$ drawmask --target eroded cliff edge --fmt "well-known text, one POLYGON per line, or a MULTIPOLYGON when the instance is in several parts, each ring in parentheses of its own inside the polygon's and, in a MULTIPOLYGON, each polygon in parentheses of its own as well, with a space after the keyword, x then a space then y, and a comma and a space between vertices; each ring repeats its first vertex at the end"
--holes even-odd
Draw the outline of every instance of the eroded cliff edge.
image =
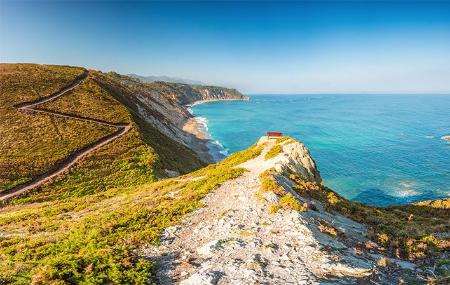
MULTIPOLYGON (((438 276, 438 271, 445 272, 448 268, 444 261, 448 258, 448 223, 445 219, 448 209, 429 208, 432 213, 419 212, 417 206, 382 208, 376 208, 350 202, 324 186, 315 163, 308 150, 302 143, 289 138, 270 140, 264 136, 257 144, 234 156, 247 156, 246 152, 259 153, 237 167, 245 170, 240 177, 227 181, 201 201, 205 206, 188 215, 180 224, 166 229, 162 234, 161 245, 145 249, 143 254, 156 263, 156 276, 159 284, 285 284, 395 284, 415 282, 420 283, 434 275, 438 276), (420 223, 425 219, 432 219, 427 215, 434 215, 434 222, 441 227, 429 226, 425 229, 420 223)), ((440 282, 445 276, 433 277, 440 282)))
POLYGON ((214 86, 192 85, 178 83, 160 82, 145 83, 134 78, 111 72, 107 74, 96 72, 95 77, 98 82, 108 89, 116 89, 115 94, 122 103, 135 112, 144 118, 146 122, 154 126, 161 132, 176 141, 193 150, 204 162, 209 163, 214 162, 207 146, 207 137, 201 135, 193 128, 186 128, 187 124, 191 123, 194 117, 189 111, 187 106, 201 101, 234 100, 249 100, 249 97, 245 96, 235 89, 214 86))

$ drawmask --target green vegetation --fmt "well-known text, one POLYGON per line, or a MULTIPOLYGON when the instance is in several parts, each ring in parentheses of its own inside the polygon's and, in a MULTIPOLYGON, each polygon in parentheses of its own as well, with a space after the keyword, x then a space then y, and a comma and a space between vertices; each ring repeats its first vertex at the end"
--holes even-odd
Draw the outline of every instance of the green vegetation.
POLYGON ((449 204, 450 199, 441 201, 423 202, 416 205, 398 206, 384 208, 374 207, 346 200, 328 188, 313 182, 307 182, 302 178, 296 175, 289 176, 297 185, 295 188, 300 195, 308 196, 320 201, 329 210, 336 211, 354 220, 369 225, 369 237, 381 245, 383 250, 390 252, 400 258, 407 258, 411 260, 417 260, 437 257, 440 251, 448 251, 450 248, 450 240, 447 238, 437 238, 435 234, 449 232, 450 230, 450 209, 444 207, 449 204))
POLYGON ((70 83, 84 71, 79 68, 56 66, 49 66, 22 64, 0 64, 0 87, 1 91, 0 116, 1 123, 0 128, 0 182, 0 192, 22 183, 48 170, 56 163, 60 161, 76 150, 103 137, 114 130, 113 128, 67 119, 43 115, 37 115, 18 111, 15 105, 24 102, 33 100, 50 95, 70 83))
POLYGON ((281 208, 285 209, 289 209, 297 211, 307 211, 307 205, 305 204, 302 205, 291 193, 287 193, 283 187, 279 185, 273 175, 277 172, 273 169, 268 169, 260 174, 259 179, 260 177, 261 185, 258 195, 262 192, 272 192, 280 196, 281 196, 279 203, 275 205, 271 205, 269 209, 269 213, 275 213, 281 208))
MULTIPOLYGON (((9 206, 0 209, 0 283, 27 284, 62 284, 147 283, 151 278, 151 263, 139 256, 139 249, 157 243, 161 230, 177 222, 185 214, 201 206, 199 200, 223 182, 240 176, 245 171, 234 166, 260 155, 263 146, 253 146, 246 150, 231 156, 220 164, 211 165, 179 179, 171 179, 155 182, 158 177, 165 177, 164 168, 185 173, 198 169, 204 164, 191 150, 169 138, 147 123, 137 110, 137 105, 130 101, 132 91, 116 80, 115 76, 91 71, 89 77, 73 91, 38 107, 45 109, 117 123, 130 123, 133 127, 128 133, 84 158, 59 179, 11 202, 9 206), (177 191, 176 198, 168 194, 177 191)), ((11 187, 44 172, 72 152, 110 133, 116 129, 83 122, 38 114, 26 114, 18 111, 13 105, 52 94, 72 82, 83 70, 79 68, 35 65, 2 65, 0 66, 2 95, 1 117, 9 124, 7 129, 2 128, 2 156, 0 161, 2 190, 11 187)), ((157 92, 168 92, 160 96, 170 96, 171 89, 167 88, 157 92)), ((150 84, 143 87, 152 88, 150 84)))
POLYGON ((280 198, 279 203, 280 207, 284 209, 288 209, 298 211, 306 211, 307 207, 306 206, 301 204, 291 193, 289 193, 280 198))
POLYGON ((138 249, 158 242, 160 231, 177 222, 185 214, 201 206, 199 200, 223 182, 237 177, 243 173, 244 169, 234 167, 239 164, 257 156, 261 153, 262 147, 253 146, 248 149, 231 156, 219 164, 212 165, 177 179, 168 179, 135 187, 115 188, 87 196, 73 197, 69 199, 30 204, 26 207, 11 206, 0 210, 0 226, 5 234, 0 241, 0 268, 5 269, 0 272, 0 280, 17 284, 40 283, 45 284, 55 282, 100 284, 111 282, 116 283, 144 283, 151 278, 151 265, 147 260, 140 258, 138 249), (175 191, 178 193, 176 198, 168 194, 175 191))
POLYGON ((273 169, 268 169, 260 174, 259 176, 260 182, 261 180, 260 192, 272 192, 280 196, 284 196, 286 193, 285 189, 280 185, 278 183, 273 176, 273 174, 277 172, 273 169))
POLYGON ((278 145, 273 146, 266 154, 265 156, 265 160, 267 160, 275 157, 280 153, 284 150, 283 149, 282 146, 277 144, 278 145))
POLYGON ((279 144, 289 140, 290 140, 292 139, 288 136, 284 136, 279 138, 274 142, 277 144, 279 144))
MULTIPOLYGON (((138 105, 134 100, 133 93, 140 94, 146 94, 150 89, 152 97, 156 93, 163 97, 173 98, 173 90, 161 83, 141 84, 134 88, 129 85, 119 84, 116 78, 121 78, 121 76, 113 73, 101 74, 93 71, 93 80, 124 106, 126 107, 136 125, 139 132, 140 139, 147 145, 151 147, 158 156, 158 169, 164 169, 175 170, 181 173, 189 173, 206 165, 201 161, 195 153, 183 145, 171 139, 162 133, 153 126, 146 122, 140 113, 138 105)), ((162 117, 161 114, 156 113, 152 114, 162 122, 165 122, 166 118, 162 117)), ((157 105, 161 103, 156 102, 153 104, 157 105)), ((148 100, 153 100, 151 96, 148 100)), ((177 98, 174 99, 177 103, 177 98)))
MULTIPOLYGON (((152 264, 140 255, 144 247, 158 244, 162 229, 178 223, 182 216, 202 206, 200 200, 224 182, 242 175, 245 170, 236 166, 260 155, 265 145, 256 145, 232 155, 222 162, 199 169, 205 164, 188 148, 165 135, 143 118, 130 94, 140 91, 118 81, 119 75, 91 71, 89 77, 72 92, 45 104, 41 108, 112 122, 128 123, 134 126, 128 133, 84 158, 59 179, 48 184, 0 209, 0 284, 146 284, 152 279, 152 264), (175 170, 181 173, 189 173, 174 179, 156 180, 165 177, 164 169, 175 170)), ((69 84, 84 71, 74 67, 21 64, 0 64, 0 87, 1 91, 0 118, 3 123, 0 127, 0 193, 43 173, 71 153, 116 130, 111 127, 45 115, 20 112, 14 106, 19 103, 47 96, 69 84)), ((418 259, 435 258, 439 251, 450 250, 450 241, 434 233, 450 232, 450 200, 429 201, 407 206, 383 208, 372 207, 348 201, 324 186, 291 174, 297 193, 319 200, 329 210, 338 212, 369 226, 370 237, 388 251, 399 257, 418 259)), ((260 174, 261 184, 260 193, 270 191, 281 196, 279 203, 270 207, 270 212, 275 213, 281 208, 303 211, 308 208, 276 182, 274 169, 270 169, 260 174)), ((143 85, 138 88, 149 88, 160 96, 171 98, 173 90, 169 85, 156 83, 143 85)), ((280 143, 289 144, 289 137, 281 137, 265 156, 268 160, 283 151, 280 143)), ((340 234, 331 226, 322 221, 318 229, 332 236, 340 234)), ((436 272, 443 276, 449 272, 437 272, 447 264, 448 260, 436 260, 436 272)), ((175 97, 177 103, 187 98, 175 97)), ((154 117, 163 120, 155 111, 154 117)))
MULTIPOLYGON (((106 75, 91 71, 89 77, 71 92, 53 101, 40 105, 39 108, 117 123, 129 123, 134 126, 127 134, 90 154, 70 169, 69 173, 53 183, 48 184, 22 198, 13 201, 14 204, 22 204, 88 195, 112 188, 134 186, 153 181, 158 177, 165 177, 164 169, 171 169, 184 173, 200 168, 204 164, 192 151, 170 139, 146 122, 135 110, 124 105, 120 100, 127 96, 128 90, 106 75)), ((115 128, 69 119, 64 119, 46 115, 20 112, 13 106, 24 101, 30 101, 52 94, 70 83, 84 71, 80 68, 42 65, 18 65, 0 64, 2 91, 2 108, 0 115, 7 124, 2 125, 1 149, 0 166, 0 191, 13 187, 45 172, 74 151, 87 145, 116 130, 115 128)))
MULTIPOLYGON (((121 100, 128 96, 130 91, 108 75, 90 71, 90 76, 71 92, 38 107, 45 109, 113 122, 129 123, 134 127, 125 135, 85 157, 60 178, 23 197, 12 201, 10 206, 0 209, 0 283, 29 284, 90 283, 146 283, 151 276, 151 263, 139 257, 135 249, 157 241, 160 230, 174 222, 185 213, 200 206, 198 200, 225 180, 239 176, 244 170, 230 167, 237 159, 221 166, 210 167, 207 173, 198 173, 206 178, 184 183, 173 180, 152 183, 159 177, 165 177, 164 168, 185 173, 199 168, 205 164, 190 150, 164 135, 142 118, 136 110, 136 105, 125 105, 121 100), (174 199, 164 195, 173 190, 180 190, 182 200, 174 199)), ((0 190, 10 188, 46 171, 72 152, 112 132, 115 128, 39 114, 19 112, 13 105, 49 95, 68 85, 84 71, 79 68, 28 64, 24 65, 0 64, 2 97, 0 114, 5 123, 1 129, 0 190)))

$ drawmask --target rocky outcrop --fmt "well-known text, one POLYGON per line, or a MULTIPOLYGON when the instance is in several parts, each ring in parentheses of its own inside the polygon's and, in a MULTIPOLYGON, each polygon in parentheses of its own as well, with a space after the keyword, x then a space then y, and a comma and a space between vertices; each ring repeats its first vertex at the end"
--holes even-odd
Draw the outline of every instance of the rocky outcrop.
POLYGON ((156 275, 159 284, 341 284, 398 284, 402 279, 401 274, 407 275, 409 271, 415 269, 414 264, 359 250, 355 245, 369 242, 367 227, 355 222, 337 213, 330 212, 318 201, 299 196, 292 188, 293 184, 287 177, 290 173, 303 176, 310 182, 320 182, 320 175, 306 147, 302 144, 292 140, 279 143, 284 150, 272 159, 265 159, 265 155, 277 142, 263 138, 257 143, 264 147, 263 153, 257 157, 238 166, 248 170, 239 178, 226 182, 201 201, 206 206, 188 215, 181 224, 168 228, 163 232, 160 246, 148 248, 142 253, 157 264, 156 275), (275 212, 271 212, 272 207, 281 201, 281 197, 273 192, 261 192, 260 174, 272 168, 280 169, 277 175, 284 190, 292 195, 301 203, 316 204, 315 210, 300 211, 282 208, 275 212), (393 264, 402 270, 386 273, 385 263, 393 264), (322 230, 325 225, 339 233, 334 235, 322 230))
MULTIPOLYGON (((283 146, 283 152, 278 155, 273 159, 271 160, 273 164, 273 168, 279 173, 289 176, 290 173, 294 173, 303 177, 307 180, 316 182, 320 184, 322 182, 319 171, 316 166, 316 164, 311 155, 309 151, 303 143, 291 140, 281 143, 283 146)), ((259 145, 264 144, 270 141, 265 135, 258 142, 259 145)))

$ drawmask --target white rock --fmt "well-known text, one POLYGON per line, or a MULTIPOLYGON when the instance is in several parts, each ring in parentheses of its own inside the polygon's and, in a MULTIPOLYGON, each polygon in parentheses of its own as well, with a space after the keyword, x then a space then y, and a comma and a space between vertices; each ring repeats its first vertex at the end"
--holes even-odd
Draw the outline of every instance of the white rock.
POLYGON ((219 272, 205 272, 201 273, 196 273, 192 275, 187 279, 180 282, 180 285, 213 285, 217 284, 217 283, 220 278, 222 274, 219 272))
POLYGON ((212 254, 212 252, 221 248, 222 248, 221 242, 219 240, 215 240, 208 243, 201 247, 197 248, 197 253, 200 255, 207 256, 212 254))

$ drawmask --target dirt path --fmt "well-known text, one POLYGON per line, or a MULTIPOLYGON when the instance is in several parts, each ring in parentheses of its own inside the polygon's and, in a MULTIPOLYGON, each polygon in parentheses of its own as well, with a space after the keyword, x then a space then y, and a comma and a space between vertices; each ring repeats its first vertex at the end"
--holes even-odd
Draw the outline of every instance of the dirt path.
MULTIPOLYGON (((274 143, 269 143, 260 156, 241 165, 249 171, 236 179, 225 182, 201 201, 206 205, 186 217, 184 221, 178 225, 166 229, 163 234, 160 246, 145 249, 142 254, 156 263, 156 279, 160 285, 179 284, 185 285, 265 284, 355 284, 357 279, 369 275, 372 263, 355 255, 352 250, 338 240, 320 232, 315 223, 318 218, 325 219, 324 214, 313 211, 299 212, 288 210, 280 210, 275 214, 268 213, 270 205, 279 201, 275 193, 265 193, 261 199, 257 194, 261 183, 259 179, 260 173, 274 166, 280 158, 265 160, 264 156, 274 143)), ((346 220, 348 231, 362 231, 364 227, 346 220)), ((331 217, 337 221, 345 217, 331 217)))
POLYGON ((52 101, 72 91, 84 81, 88 76, 89 72, 85 70, 82 75, 78 77, 69 85, 51 95, 32 102, 25 102, 15 106, 21 111, 37 113, 83 121, 100 125, 115 127, 116 131, 101 138, 95 142, 85 146, 71 154, 58 164, 54 166, 45 173, 34 178, 29 182, 19 185, 0 193, 0 204, 8 201, 13 198, 23 194, 28 191, 40 186, 66 171, 78 161, 89 154, 93 151, 113 141, 128 132, 131 128, 130 124, 108 122, 92 118, 74 115, 48 110, 36 109, 40 105, 52 101))

